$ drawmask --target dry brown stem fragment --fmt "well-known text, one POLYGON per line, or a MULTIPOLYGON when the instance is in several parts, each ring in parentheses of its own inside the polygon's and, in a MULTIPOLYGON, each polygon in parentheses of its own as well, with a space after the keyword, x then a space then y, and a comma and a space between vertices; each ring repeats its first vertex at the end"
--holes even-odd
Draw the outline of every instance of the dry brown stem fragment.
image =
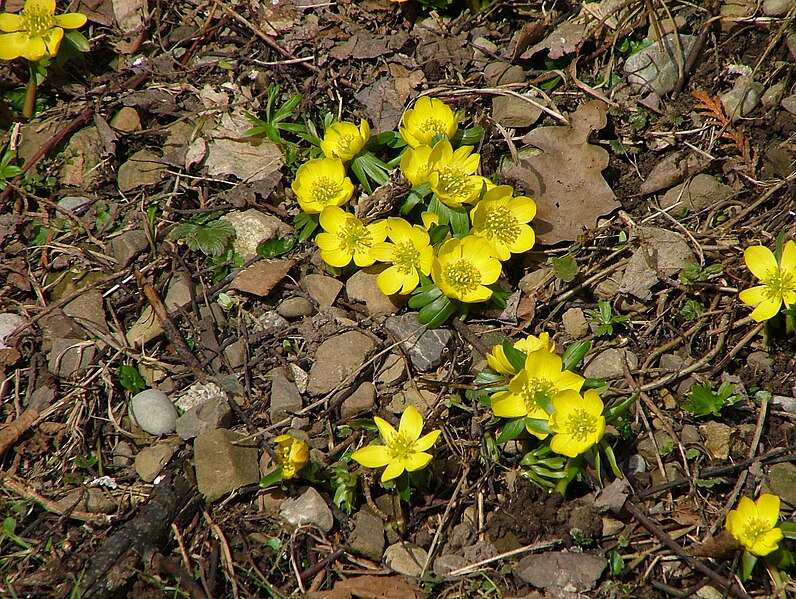
POLYGON ((734 148, 739 154, 744 167, 744 173, 753 178, 755 174, 757 158, 751 148, 749 140, 741 129, 733 126, 725 111, 723 104, 718 96, 712 97, 707 93, 695 90, 692 95, 698 102, 694 107, 705 120, 706 124, 718 129, 719 137, 729 142, 721 147, 726 148, 734 148))

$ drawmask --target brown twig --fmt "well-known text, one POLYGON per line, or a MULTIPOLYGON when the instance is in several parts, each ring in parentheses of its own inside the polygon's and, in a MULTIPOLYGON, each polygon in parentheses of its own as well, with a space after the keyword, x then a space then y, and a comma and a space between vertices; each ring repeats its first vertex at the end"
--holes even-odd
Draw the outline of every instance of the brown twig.
POLYGON ((692 568, 703 574, 725 589, 728 594, 743 599, 753 599, 744 590, 735 586, 735 581, 726 579, 696 559, 691 556, 679 545, 663 530, 648 517, 643 512, 641 509, 630 501, 627 501, 624 507, 639 523, 692 568))

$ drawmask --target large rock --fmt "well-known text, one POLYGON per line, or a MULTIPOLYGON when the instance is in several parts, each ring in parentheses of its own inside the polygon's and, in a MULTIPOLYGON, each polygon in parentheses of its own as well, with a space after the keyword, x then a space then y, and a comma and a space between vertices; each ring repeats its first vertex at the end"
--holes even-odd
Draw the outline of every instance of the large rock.
POLYGON ((411 312, 400 316, 388 318, 385 322, 384 326, 401 344, 402 349, 406 352, 415 368, 422 372, 433 370, 440 366, 445 361, 445 353, 452 344, 454 338, 452 332, 446 329, 437 329, 429 330, 423 325, 419 323, 417 313, 411 312))
POLYGON ((248 439, 244 435, 225 429, 217 429, 198 436, 194 443, 194 452, 196 475, 199 491, 210 501, 216 500, 227 493, 246 485, 257 483, 260 478, 257 446, 255 439, 248 439))
POLYGON ((376 348, 376 342, 370 337, 357 331, 349 331, 328 339, 317 349, 315 361, 310 371, 307 392, 312 395, 322 395, 331 391, 359 370, 376 348))
POLYGON ((547 552, 542 554, 526 556, 518 563, 515 572, 523 581, 536 587, 544 589, 551 588, 579 592, 587 591, 593 588, 607 566, 607 562, 604 557, 588 554, 561 552, 547 552))
POLYGON ((285 370, 280 366, 269 371, 267 377, 271 379, 271 389, 269 407, 268 409, 271 423, 277 423, 287 418, 291 417, 303 407, 302 398, 295 383, 289 379, 285 370))
POLYGON ((285 500, 280 507, 280 514, 283 519, 295 528, 309 525, 314 526, 326 534, 332 529, 334 522, 332 512, 323 498, 314 488, 309 487, 297 498, 285 500))
POLYGON ((653 44, 630 56, 625 62, 624 71, 631 86, 637 91, 652 91, 660 96, 664 96, 674 89, 678 79, 678 54, 676 47, 678 38, 682 47, 682 56, 687 58, 696 41, 696 36, 667 34, 661 41, 665 51, 662 53, 658 44, 653 44))

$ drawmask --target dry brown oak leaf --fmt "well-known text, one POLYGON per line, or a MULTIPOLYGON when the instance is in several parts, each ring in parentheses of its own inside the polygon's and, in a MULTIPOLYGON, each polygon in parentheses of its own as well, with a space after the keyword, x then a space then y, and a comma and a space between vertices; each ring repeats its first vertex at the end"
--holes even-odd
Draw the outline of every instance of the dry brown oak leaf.
POLYGON ((520 151, 520 163, 509 163, 503 170, 503 175, 517 190, 533 198, 537 205, 537 213, 532 223, 538 243, 550 245, 563 241, 574 241, 587 229, 595 227, 598 218, 609 213, 621 205, 600 172, 609 164, 609 154, 603 148, 587 143, 592 132, 603 128, 607 123, 605 103, 594 100, 582 103, 570 117, 570 126, 540 127, 529 132, 522 140, 524 144, 537 148, 540 152, 534 155, 520 151))

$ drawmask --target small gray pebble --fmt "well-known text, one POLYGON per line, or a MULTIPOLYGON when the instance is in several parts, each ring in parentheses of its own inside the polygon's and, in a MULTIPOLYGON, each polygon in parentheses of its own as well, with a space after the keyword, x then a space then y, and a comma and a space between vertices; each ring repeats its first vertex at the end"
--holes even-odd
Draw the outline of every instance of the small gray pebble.
POLYGON ((173 433, 178 413, 175 407, 167 395, 160 390, 152 389, 147 389, 135 395, 130 401, 130 415, 132 419, 142 430, 153 435, 163 435, 173 433))
POLYGON ((277 308, 277 313, 288 320, 315 315, 315 309, 312 303, 304 297, 290 297, 281 302, 277 308))

